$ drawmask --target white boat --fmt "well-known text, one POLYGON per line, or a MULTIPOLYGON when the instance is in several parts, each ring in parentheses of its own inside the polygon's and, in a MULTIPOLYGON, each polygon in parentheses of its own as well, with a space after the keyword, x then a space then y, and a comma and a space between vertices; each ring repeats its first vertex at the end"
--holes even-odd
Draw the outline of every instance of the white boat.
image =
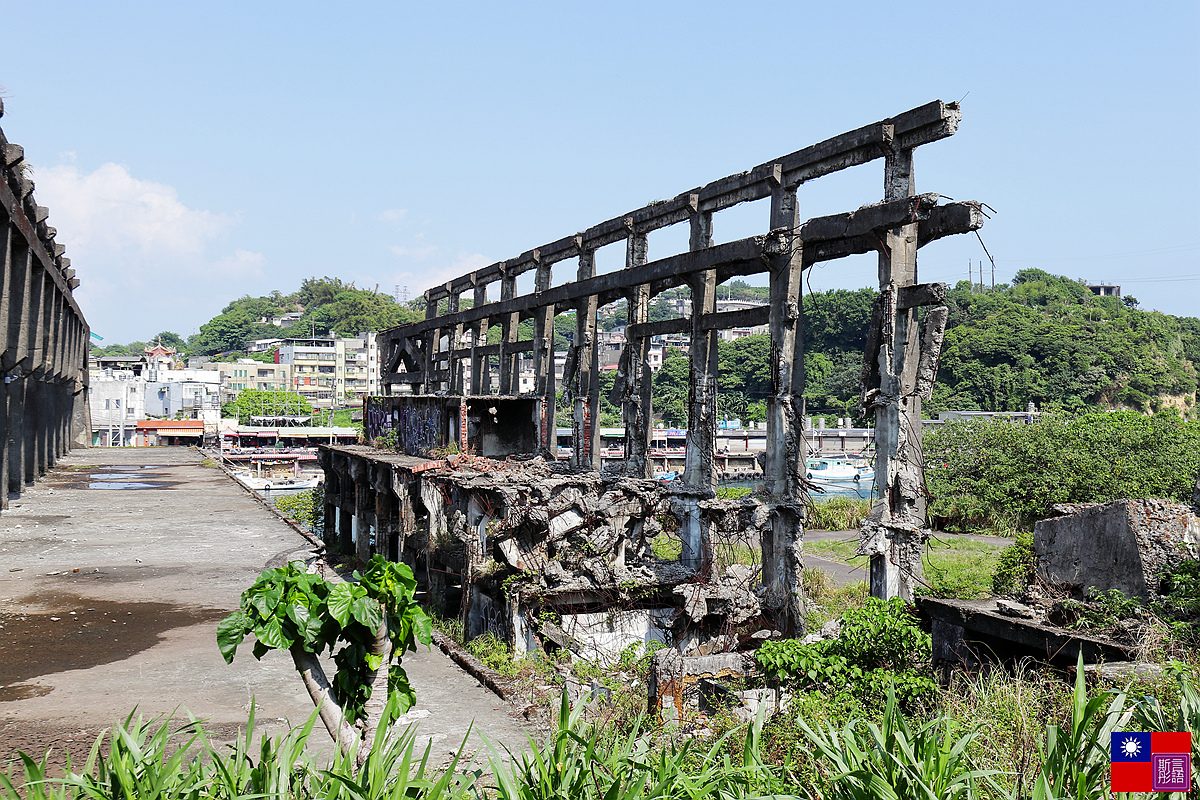
POLYGON ((808 479, 818 484, 870 484, 874 478, 874 472, 873 468, 864 464, 860 465, 846 459, 830 458, 808 458, 806 462, 808 479))
POLYGON ((319 476, 312 477, 276 476, 257 476, 247 471, 241 471, 233 474, 235 478, 247 488, 256 491, 274 491, 283 490, 292 491, 318 488, 323 482, 323 478, 319 476))

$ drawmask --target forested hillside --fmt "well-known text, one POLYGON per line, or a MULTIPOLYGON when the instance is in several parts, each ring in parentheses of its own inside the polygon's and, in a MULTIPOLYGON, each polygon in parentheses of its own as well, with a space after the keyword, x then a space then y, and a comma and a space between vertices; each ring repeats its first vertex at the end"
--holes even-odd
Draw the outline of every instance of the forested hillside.
MULTIPOLYGON (((1023 270, 1008 284, 989 290, 962 282, 949 294, 950 316, 938 379, 927 413, 945 409, 1024 410, 1031 401, 1041 410, 1083 411, 1121 408, 1147 412, 1170 406, 1196 416, 1197 366, 1200 362, 1200 318, 1176 317, 1138 309, 1136 298, 1096 298, 1079 282, 1037 270, 1023 270)), ((295 293, 236 299, 188 340, 168 331, 160 335, 165 343, 191 355, 237 354, 248 340, 281 336, 352 335, 364 330, 379 330, 423 317, 420 300, 401 306, 389 296, 326 277, 306 279, 295 293), (286 330, 259 320, 299 312, 297 323, 286 330)), ((803 300, 806 317, 806 400, 809 413, 842 416, 854 415, 866 335, 876 293, 872 288, 808 293, 803 300)), ((765 336, 753 336, 720 345, 720 410, 724 416, 753 420, 765 419, 765 401, 770 392, 769 343, 765 336)), ((668 422, 684 422, 689 388, 688 362, 682 351, 669 351, 655 380, 655 406, 668 422)), ((735 281, 720 288, 720 298, 766 302, 766 289, 735 281)), ((555 317, 555 348, 565 350, 575 332, 573 311, 555 317)), ((651 308, 651 320, 676 317, 670 302, 688 291, 672 289, 656 298, 651 308)), ((626 324, 623 302, 601 309, 598 325, 608 331, 626 324)), ((141 353, 143 342, 95 349, 98 354, 141 353)), ((532 337, 532 321, 524 321, 518 338, 532 337)), ((491 328, 489 339, 498 342, 499 328, 491 328)))
MULTIPOLYGON (((298 290, 288 295, 275 291, 264 297, 245 296, 229 303, 220 314, 201 326, 199 332, 186 339, 173 332, 163 332, 149 341, 162 339, 163 343, 189 355, 211 355, 244 351, 247 341, 286 336, 323 336, 331 332, 340 336, 351 336, 364 331, 380 330, 424 317, 417 310, 397 304, 390 296, 377 291, 356 288, 353 283, 343 283, 339 278, 313 278, 305 279, 298 290), (279 317, 290 312, 300 313, 299 319, 288 329, 261 320, 279 317)), ((139 355, 146 343, 134 342, 127 345, 114 344, 101 348, 93 346, 93 353, 99 355, 139 355)))
MULTIPOLYGON (((1138 310, 1136 298, 1097 298, 1081 283, 1035 269, 1018 272, 1012 284, 986 290, 963 281, 948 294, 950 314, 938 379, 927 413, 948 409, 1024 411, 1030 401, 1040 409, 1076 412, 1104 409, 1129 409, 1147 413, 1171 406, 1190 416, 1197 416, 1197 367, 1200 363, 1200 319, 1138 310)), ((809 413, 852 417, 856 406, 864 345, 876 290, 858 289, 806 294, 806 400, 809 413)), ((721 412, 745 419, 761 419, 769 389, 769 348, 764 337, 752 337, 720 345, 721 412)), ((670 418, 684 418, 688 384, 687 363, 682 353, 666 357, 663 370, 655 377, 656 390, 663 400, 656 405, 670 418)))

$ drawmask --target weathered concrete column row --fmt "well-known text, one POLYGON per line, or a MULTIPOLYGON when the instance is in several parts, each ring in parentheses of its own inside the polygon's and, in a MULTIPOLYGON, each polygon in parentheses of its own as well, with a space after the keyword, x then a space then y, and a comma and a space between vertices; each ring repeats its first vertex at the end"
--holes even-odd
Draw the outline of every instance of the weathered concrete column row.
MULTIPOLYGON (((492 358, 498 359, 499 393, 505 403, 535 399, 538 449, 552 460, 556 457, 556 388, 564 394, 573 432, 570 466, 577 470, 599 469, 600 369, 596 321, 599 307, 624 302, 629 316, 615 389, 625 427, 625 459, 618 472, 630 478, 652 477, 648 454, 652 423, 649 353, 651 337, 671 333, 689 333, 690 386, 685 465, 671 504, 680 524, 683 564, 701 574, 710 566, 710 529, 702 506, 715 494, 714 448, 717 420, 719 330, 766 324, 771 338, 772 387, 767 402, 767 439, 764 466, 769 526, 762 537, 764 601, 781 629, 792 634, 801 624, 802 537, 808 497, 803 426, 804 359, 803 270, 819 263, 869 251, 879 253, 881 297, 870 336, 864 373, 863 408, 877 415, 879 497, 864 537, 872 553, 872 588, 879 596, 909 595, 917 571, 924 519, 919 429, 921 402, 933 384, 945 323, 944 284, 917 284, 916 249, 941 237, 982 227, 981 204, 915 194, 912 165, 914 148, 954 134, 960 117, 958 106, 937 101, 636 210, 425 291, 426 320, 383 332, 381 378, 387 395, 401 387, 430 401, 464 394, 459 365, 470 359, 472 395, 487 394, 492 358), (800 185, 829 173, 878 159, 884 162, 884 201, 849 212, 801 221, 798 193, 800 185), (769 199, 770 211, 766 234, 714 246, 713 214, 738 203, 769 199), (765 273, 770 283, 769 305, 717 313, 718 287, 731 278, 765 273), (689 251, 651 262, 647 244, 651 231, 686 223, 689 227, 689 251), (688 286, 693 309, 690 318, 650 322, 649 307, 656 294, 688 286), (561 384, 555 386, 554 314, 574 311, 574 336, 566 353, 561 384), (594 254, 603 246, 625 242, 626 268, 598 276, 594 254), (553 264, 576 258, 575 281, 553 286, 553 264), (532 354, 534 386, 520 385, 520 358, 532 354), (536 269, 533 292, 517 295, 518 276, 536 269), (937 306, 926 315, 925 345, 919 345, 918 307, 937 306), (489 302, 488 284, 501 283, 500 300, 489 302), (499 343, 487 344, 489 328, 499 325, 499 343), (472 291, 473 306, 464 310, 460 297, 472 291)), ((404 430, 418 431, 416 403, 404 430)))
POLYGON ((9 498, 42 475, 71 448, 89 445, 87 353, 90 331, 72 293, 79 283, 61 244, 55 242, 56 229, 47 224, 49 209, 37 205, 33 196, 34 183, 27 178, 22 147, 8 142, 0 130, 0 259, 0 373, 4 384, 0 400, 0 508, 7 508, 9 498))

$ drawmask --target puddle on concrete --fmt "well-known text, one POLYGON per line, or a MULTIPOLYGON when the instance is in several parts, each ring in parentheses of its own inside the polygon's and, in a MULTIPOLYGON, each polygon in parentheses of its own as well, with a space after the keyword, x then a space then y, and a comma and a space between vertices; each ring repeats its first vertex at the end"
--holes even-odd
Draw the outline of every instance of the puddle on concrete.
POLYGON ((95 468, 91 468, 97 471, 117 471, 121 472, 133 470, 151 470, 168 469, 168 466, 160 465, 111 465, 95 468))
POLYGON ((112 481, 115 480, 144 480, 147 476, 143 473, 114 473, 105 472, 101 473, 96 473, 90 476, 94 480, 112 481))
POLYGON ((126 481, 105 481, 89 482, 85 487, 89 489, 116 490, 127 490, 146 489, 163 488, 163 484, 126 481))
MULTIPOLYGON (((189 607, 150 602, 138 603, 107 601, 63 593, 37 595, 25 601, 55 608, 53 612, 22 613, 10 611, 0 613, 0 650, 6 654, 0 663, 0 702, 23 699, 9 695, 13 690, 17 695, 26 692, 19 685, 41 676, 69 670, 83 669, 126 659, 155 645, 166 631, 197 624, 215 623, 228 613, 219 609, 189 607)), ((32 688, 50 690, 52 685, 32 688)))
POLYGON ((20 683, 4 686, 0 686, 0 702, 21 700, 48 695, 53 690, 52 686, 41 685, 32 683, 20 683))

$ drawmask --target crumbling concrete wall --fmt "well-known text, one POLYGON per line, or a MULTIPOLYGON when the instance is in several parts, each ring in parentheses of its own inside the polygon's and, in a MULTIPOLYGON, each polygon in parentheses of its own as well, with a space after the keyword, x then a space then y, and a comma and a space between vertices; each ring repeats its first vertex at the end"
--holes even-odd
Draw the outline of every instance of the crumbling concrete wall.
POLYGON ((365 531, 373 525, 404 530, 385 539, 398 543, 397 557, 416 565, 423 561, 430 603, 442 613, 461 616, 468 639, 488 632, 510 643, 518 655, 543 647, 561 647, 587 658, 613 657, 633 642, 661 641, 689 652, 715 652, 735 646, 734 629, 764 614, 757 590, 760 566, 733 563, 735 554, 745 560, 765 528, 766 512, 753 500, 694 499, 695 491, 656 481, 590 471, 578 471, 537 458, 503 461, 462 454, 440 461, 427 461, 359 446, 322 448, 322 463, 330 474, 327 516, 332 518, 330 546, 367 558, 365 531), (722 558, 719 567, 708 561, 698 570, 679 559, 681 530, 680 493, 694 500, 722 558), (366 476, 384 474, 392 480, 369 483, 366 476))
POLYGON ((1131 596, 1149 597, 1155 594, 1159 574, 1185 560, 1200 558, 1200 521, 1192 508, 1182 503, 1156 499, 1122 500, 1104 504, 1079 504, 1055 507, 1062 515, 1039 521, 1033 533, 1038 576, 1048 583, 1081 593, 1091 586, 1102 591, 1117 589, 1131 596))

